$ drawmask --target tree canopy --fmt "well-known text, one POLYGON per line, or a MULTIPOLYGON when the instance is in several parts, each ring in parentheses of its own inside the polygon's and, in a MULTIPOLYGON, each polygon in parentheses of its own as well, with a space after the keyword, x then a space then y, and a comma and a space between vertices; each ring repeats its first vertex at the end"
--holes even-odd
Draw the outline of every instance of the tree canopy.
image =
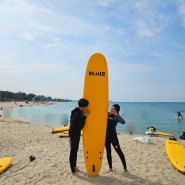
POLYGON ((16 92, 16 93, 8 91, 0 91, 0 101, 49 101, 66 102, 71 102, 72 100, 63 99, 57 98, 53 98, 49 96, 40 95, 36 95, 32 93, 27 94, 23 92, 16 92))

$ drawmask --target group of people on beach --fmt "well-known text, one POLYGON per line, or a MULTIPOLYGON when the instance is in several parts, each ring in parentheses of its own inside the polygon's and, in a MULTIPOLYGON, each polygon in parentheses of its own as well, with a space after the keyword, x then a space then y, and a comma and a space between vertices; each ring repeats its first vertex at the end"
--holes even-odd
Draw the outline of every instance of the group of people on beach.
MULTIPOLYGON (((87 116, 90 114, 90 110, 88 108, 89 103, 87 99, 81 98, 78 102, 78 107, 71 111, 70 122, 69 134, 71 149, 70 147, 70 152, 69 161, 72 174, 72 175, 76 175, 76 174, 79 170, 76 165, 77 161, 77 154, 79 146, 81 131, 83 128, 85 124, 87 116)), ((125 124, 125 120, 119 115, 120 107, 118 104, 114 104, 111 108, 110 112, 108 112, 107 124, 107 128, 105 142, 105 146, 107 155, 107 159, 109 167, 108 173, 113 171, 112 166, 111 143, 119 156, 123 165, 123 173, 127 173, 127 167, 126 163, 125 156, 120 147, 120 146, 116 131, 116 127, 119 121, 121 124, 125 124)))

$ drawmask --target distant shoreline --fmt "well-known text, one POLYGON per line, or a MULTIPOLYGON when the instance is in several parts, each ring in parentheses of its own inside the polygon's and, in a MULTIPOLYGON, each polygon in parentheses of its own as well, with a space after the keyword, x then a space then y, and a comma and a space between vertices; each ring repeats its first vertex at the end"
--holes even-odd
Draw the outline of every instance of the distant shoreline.
MULTIPOLYGON (((11 109, 22 107, 26 107, 39 106, 49 106, 57 103, 61 103, 59 102, 52 102, 54 101, 48 102, 40 102, 28 101, 30 102, 26 101, 9 101, 5 102, 0 102, 0 118, 10 119, 9 117, 10 116, 8 116, 11 109)), ((13 120, 15 119, 11 119, 12 120, 13 120)))

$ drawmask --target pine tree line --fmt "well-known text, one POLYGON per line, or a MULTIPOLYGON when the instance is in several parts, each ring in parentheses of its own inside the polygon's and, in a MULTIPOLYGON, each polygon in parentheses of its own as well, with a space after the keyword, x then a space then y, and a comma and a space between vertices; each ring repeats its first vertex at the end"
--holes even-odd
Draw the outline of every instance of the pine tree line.
POLYGON ((23 92, 16 92, 16 93, 8 91, 0 91, 0 101, 49 101, 66 102, 71 102, 72 100, 63 99, 57 98, 53 98, 49 96, 45 97, 47 96, 41 95, 36 95, 32 93, 27 94, 23 92))

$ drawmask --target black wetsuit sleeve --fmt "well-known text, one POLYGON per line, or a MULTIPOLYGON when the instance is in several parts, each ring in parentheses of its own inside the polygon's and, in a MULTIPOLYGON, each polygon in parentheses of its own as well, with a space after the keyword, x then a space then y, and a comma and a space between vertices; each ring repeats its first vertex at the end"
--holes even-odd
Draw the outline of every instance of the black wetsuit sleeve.
POLYGON ((122 124, 125 124, 126 123, 124 119, 118 114, 119 115, 115 116, 115 119, 122 124))
POLYGON ((71 116, 70 120, 71 124, 71 126, 75 128, 79 131, 82 131, 80 130, 84 127, 86 118, 85 116, 84 118, 82 114, 78 112, 74 112, 71 116))

